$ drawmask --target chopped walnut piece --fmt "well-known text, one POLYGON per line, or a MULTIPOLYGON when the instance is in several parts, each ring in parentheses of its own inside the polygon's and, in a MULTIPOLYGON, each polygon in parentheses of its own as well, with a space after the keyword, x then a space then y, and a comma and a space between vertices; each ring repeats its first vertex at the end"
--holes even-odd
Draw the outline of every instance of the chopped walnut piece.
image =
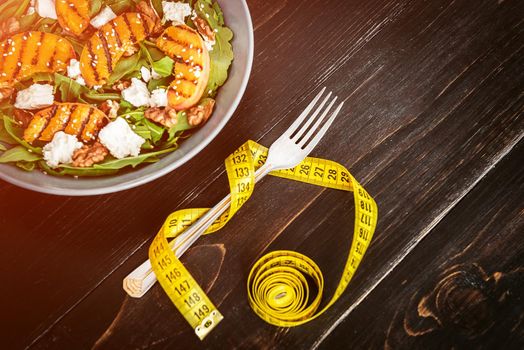
POLYGON ((112 89, 119 91, 123 91, 123 90, 128 88, 131 84, 131 82, 129 81, 117 81, 112 87, 112 89))
POLYGON ((1 40, 7 37, 12 34, 17 33, 20 29, 20 24, 16 18, 12 17, 10 17, 5 21, 1 23, 0 24, 0 40, 1 40))
POLYGON ((13 88, 4 88, 0 89, 0 101, 1 101, 8 98, 14 93, 15 89, 13 88))
POLYGON ((27 111, 19 109, 14 109, 14 112, 13 112, 15 120, 19 125, 25 128, 28 126, 33 118, 33 114, 27 111))
POLYGON ((150 18, 154 23, 154 26, 151 32, 151 35, 160 34, 163 30, 162 23, 161 25, 161 20, 154 8, 147 2, 145 1, 141 1, 136 5, 138 12, 143 14, 150 18))
POLYGON ((176 110, 172 109, 166 108, 153 107, 146 110, 145 113, 145 117, 148 119, 158 123, 168 128, 170 128, 176 124, 178 120, 177 118, 177 114, 176 110))
POLYGON ((99 109, 105 113, 111 120, 116 119, 118 115, 118 111, 120 107, 120 105, 117 101, 109 100, 105 101, 107 102, 102 103, 99 107, 99 109))
POLYGON ((94 164, 99 163, 105 159, 109 152, 101 143, 98 141, 91 145, 85 145, 79 149, 74 152, 73 157, 73 161, 72 165, 75 167, 89 167, 94 164))
POLYGON ((192 126, 198 126, 206 122, 211 114, 216 100, 209 98, 203 101, 202 103, 191 108, 186 111, 187 115, 188 123, 192 126))
POLYGON ((197 17, 193 19, 193 21, 196 26, 199 33, 210 41, 213 42, 215 41, 215 34, 211 27, 210 26, 207 21, 199 17, 197 17))

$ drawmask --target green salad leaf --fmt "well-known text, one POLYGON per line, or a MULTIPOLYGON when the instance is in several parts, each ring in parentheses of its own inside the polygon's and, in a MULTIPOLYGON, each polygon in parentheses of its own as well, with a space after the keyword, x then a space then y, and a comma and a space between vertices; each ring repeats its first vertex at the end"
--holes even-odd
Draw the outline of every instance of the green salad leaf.
POLYGON ((163 12, 162 1, 164 0, 150 0, 150 2, 153 8, 156 12, 160 18, 163 18, 163 12))
POLYGON ((172 79, 171 77, 163 77, 165 78, 157 79, 151 79, 148 83, 148 90, 151 91, 161 87, 165 87, 164 88, 169 86, 172 79))
POLYGON ((20 29, 23 31, 28 30, 35 27, 34 26, 35 22, 40 18, 36 12, 33 13, 29 15, 22 16, 19 21, 20 29))
POLYGON ((38 147, 34 147, 27 142, 22 139, 23 130, 15 125, 16 123, 7 116, 5 115, 0 115, 2 117, 4 124, 4 129, 15 142, 25 147, 26 149, 30 150, 34 153, 41 155, 42 153, 42 149, 38 147))
POLYGON ((27 171, 29 172, 34 170, 37 164, 37 161, 19 161, 15 163, 15 165, 25 171, 27 171))
POLYGON ((120 59, 116 65, 115 68, 109 78, 108 77, 107 85, 112 85, 125 76, 131 74, 135 72, 139 72, 141 67, 142 67, 139 63, 141 59, 141 53, 139 52, 131 56, 120 59))
POLYGON ((135 6, 135 4, 139 2, 139 0, 135 1, 131 0, 105 0, 104 3, 108 6, 118 15, 129 10, 133 10, 135 6))
POLYGON ((172 75, 173 68, 174 64, 174 60, 167 56, 166 56, 161 59, 153 62, 152 67, 156 73, 157 73, 163 77, 171 77, 172 75))
POLYGON ((0 142, 3 142, 8 144, 13 145, 17 143, 15 139, 9 134, 5 128, 4 123, 0 123, 0 142))
POLYGON ((90 0, 90 18, 92 18, 97 15, 100 11, 102 7, 102 0, 90 0))
POLYGON ((55 175, 90 176, 112 175, 116 173, 120 170, 127 167, 135 168, 137 166, 143 163, 151 163, 159 160, 158 156, 174 151, 177 147, 172 147, 155 152, 145 153, 135 157, 129 157, 121 159, 110 159, 98 164, 94 164, 91 168, 81 168, 64 165, 54 169, 50 168, 45 162, 40 161, 39 165, 48 173, 55 175))
POLYGON ((20 17, 27 9, 31 0, 8 0, 0 5, 0 22, 8 19, 11 17, 20 17))
POLYGON ((151 134, 151 138, 150 139, 154 145, 155 144, 158 143, 162 137, 164 133, 165 129, 160 125, 154 123, 149 120, 144 118, 141 122, 148 128, 151 134))
POLYGON ((229 28, 224 25, 224 20, 222 12, 217 2, 212 0, 196 0, 194 7, 199 17, 207 19, 210 26, 215 32, 215 43, 212 50, 209 52, 211 61, 210 74, 206 90, 206 95, 211 97, 215 96, 218 88, 224 84, 228 76, 228 71, 234 57, 233 50, 230 42, 233 37, 233 33, 229 28))
POLYGON ((166 56, 156 45, 156 43, 146 40, 145 40, 140 44, 146 52, 143 57, 147 57, 151 64, 152 64, 153 61, 157 61, 166 56))
POLYGON ((0 151, 4 151, 8 149, 4 146, 4 145, 0 143, 0 151))
POLYGON ((109 100, 121 100, 121 95, 117 93, 109 93, 99 92, 95 90, 90 90, 84 94, 82 95, 86 98, 85 99, 96 102, 103 102, 109 100))
POLYGON ((61 102, 79 102, 81 99, 81 95, 89 92, 90 90, 84 86, 80 85, 79 83, 72 79, 61 74, 55 73, 54 76, 55 88, 60 94, 61 98, 61 102))
POLYGON ((42 159, 40 155, 31 152, 23 146, 19 145, 9 149, 4 152, 0 155, 0 163, 5 163, 22 161, 31 162, 36 161, 42 159))

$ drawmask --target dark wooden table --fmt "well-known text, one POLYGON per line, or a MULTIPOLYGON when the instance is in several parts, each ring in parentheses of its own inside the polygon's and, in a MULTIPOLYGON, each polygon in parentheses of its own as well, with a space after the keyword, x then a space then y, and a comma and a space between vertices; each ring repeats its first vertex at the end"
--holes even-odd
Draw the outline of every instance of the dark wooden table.
POLYGON ((348 348, 427 349, 474 348, 507 349, 524 347, 524 188, 524 93, 524 2, 519 0, 434 1, 382 0, 353 1, 253 1, 249 3, 255 27, 256 49, 252 79, 240 106, 226 128, 203 152, 174 172, 142 187, 111 195, 77 198, 42 195, 0 182, 1 348, 71 349, 314 348, 329 349, 348 348), (342 270, 352 233, 352 195, 276 178, 266 178, 239 214, 220 232, 201 239, 182 260, 222 311, 226 319, 201 343, 157 284, 143 299, 130 299, 121 288, 122 278, 146 258, 149 243, 166 216, 177 208, 212 206, 228 191, 222 159, 249 138, 267 145, 276 139, 319 88, 326 85, 347 101, 345 109, 314 154, 344 163, 376 199, 381 213, 373 244, 347 291, 328 312, 313 322, 292 329, 272 327, 258 318, 247 305, 245 282, 251 264, 265 252, 278 249, 298 250, 314 259, 323 270, 327 285, 326 296, 331 295, 342 270))

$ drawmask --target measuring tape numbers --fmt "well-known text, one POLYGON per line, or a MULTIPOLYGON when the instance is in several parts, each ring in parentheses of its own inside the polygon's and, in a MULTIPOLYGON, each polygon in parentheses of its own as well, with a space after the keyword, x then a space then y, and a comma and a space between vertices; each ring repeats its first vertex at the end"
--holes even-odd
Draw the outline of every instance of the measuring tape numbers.
MULTIPOLYGON (((344 191, 353 191, 355 202, 355 232, 344 271, 334 295, 325 307, 319 312, 315 313, 320 305, 324 283, 321 271, 313 261, 305 256, 296 252, 284 251, 271 252, 263 257, 253 266, 248 279, 248 291, 249 303, 257 315, 267 322, 279 326, 295 326, 309 321, 319 316, 336 301, 346 288, 364 256, 373 235, 377 219, 377 207, 373 199, 343 166, 332 161, 309 157, 292 169, 271 172, 270 175, 344 191), (314 301, 309 301, 309 291, 304 274, 310 276, 319 289, 314 301)), ((207 208, 179 210, 169 215, 149 248, 149 256, 153 270, 160 284, 176 307, 194 330, 201 340, 224 318, 170 248, 168 240, 175 238, 207 212, 207 208)), ((255 182, 254 173, 267 159, 268 149, 252 141, 248 141, 227 158, 225 162, 231 194, 231 207, 207 229, 205 235, 221 229, 250 197, 253 191, 255 182)))

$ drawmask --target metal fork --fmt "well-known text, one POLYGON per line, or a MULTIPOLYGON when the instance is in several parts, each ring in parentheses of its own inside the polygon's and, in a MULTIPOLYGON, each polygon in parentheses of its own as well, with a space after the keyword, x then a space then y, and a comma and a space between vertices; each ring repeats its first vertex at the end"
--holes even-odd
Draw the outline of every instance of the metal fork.
MULTIPOLYGON (((323 88, 289 128, 270 146, 266 162, 255 173, 255 183, 272 171, 292 168, 301 162, 321 140, 343 106, 343 102, 339 104, 335 110, 325 122, 326 117, 337 100, 336 96, 331 98, 332 92, 328 93, 312 114, 310 113, 325 92, 325 88, 323 88)), ((177 258, 181 256, 229 206, 231 197, 228 195, 189 228, 169 243, 177 258)), ((127 276, 123 281, 123 288, 130 296, 138 298, 144 295, 156 282, 156 277, 151 267, 150 261, 148 259, 127 276)))

